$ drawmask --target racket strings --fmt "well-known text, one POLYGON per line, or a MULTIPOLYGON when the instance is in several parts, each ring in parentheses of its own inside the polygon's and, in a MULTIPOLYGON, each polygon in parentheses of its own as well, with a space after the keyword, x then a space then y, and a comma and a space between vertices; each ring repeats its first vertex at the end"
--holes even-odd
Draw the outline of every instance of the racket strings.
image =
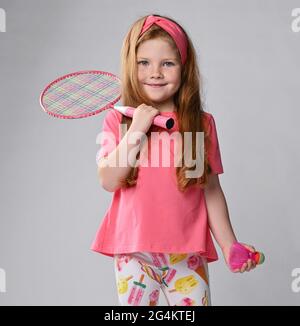
POLYGON ((43 103, 47 106, 47 110, 55 114, 70 116, 74 116, 82 114, 88 114, 106 106, 117 99, 120 93, 120 86, 118 81, 112 76, 101 74, 86 73, 68 77, 53 84, 45 93, 43 97, 43 103))
POLYGON ((95 81, 96 77, 97 76, 94 76, 87 81, 84 82, 84 84, 82 83, 85 79, 80 76, 73 76, 65 78, 62 80, 54 84, 49 88, 48 93, 48 94, 43 95, 45 96, 45 100, 48 100, 50 105, 53 105, 64 99, 69 98, 71 98, 81 89, 88 86, 88 84, 93 82, 93 78, 95 81), (53 102, 54 96, 55 95, 56 95, 55 99, 57 102, 53 102))
MULTIPOLYGON (((110 80, 106 80, 100 75, 93 76, 87 80, 83 77, 79 75, 72 79, 68 78, 61 84, 52 89, 52 93, 56 93, 59 95, 56 99, 56 101, 50 104, 58 106, 62 100, 67 99, 73 100, 68 105, 64 104, 65 109, 71 107, 69 106, 81 104, 86 101, 92 98, 98 100, 100 99, 106 102, 110 102, 112 97, 103 96, 104 92, 108 87, 111 91, 113 89, 109 88, 112 84, 110 80), (99 84, 95 84, 95 82, 100 82, 99 84), (98 86, 101 88, 96 88, 98 86), (81 91, 84 90, 84 92, 81 91)), ((111 96, 115 94, 115 92, 111 92, 111 96)))

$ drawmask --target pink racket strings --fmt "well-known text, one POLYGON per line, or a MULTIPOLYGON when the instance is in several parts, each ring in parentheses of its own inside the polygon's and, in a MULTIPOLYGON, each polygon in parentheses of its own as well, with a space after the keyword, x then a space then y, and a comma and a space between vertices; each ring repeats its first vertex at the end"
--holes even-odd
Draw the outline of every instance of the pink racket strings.
POLYGON ((119 101, 121 84, 119 79, 115 75, 101 71, 82 71, 80 72, 72 73, 59 78, 54 81, 45 88, 40 97, 40 103, 45 112, 51 115, 59 118, 70 119, 82 118, 94 115, 109 108, 119 101))

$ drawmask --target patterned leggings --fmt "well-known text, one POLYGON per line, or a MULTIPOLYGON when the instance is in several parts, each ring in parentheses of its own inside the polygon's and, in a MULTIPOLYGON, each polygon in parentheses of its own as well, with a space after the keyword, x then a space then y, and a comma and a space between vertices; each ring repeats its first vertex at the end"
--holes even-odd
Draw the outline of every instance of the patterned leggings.
POLYGON ((178 254, 172 253, 168 254, 164 253, 136 252, 127 254, 116 254, 114 257, 114 266, 120 306, 156 306, 159 300, 160 288, 163 291, 169 306, 206 306, 211 305, 209 286, 208 268, 206 258, 202 257, 199 253, 188 253, 178 254))

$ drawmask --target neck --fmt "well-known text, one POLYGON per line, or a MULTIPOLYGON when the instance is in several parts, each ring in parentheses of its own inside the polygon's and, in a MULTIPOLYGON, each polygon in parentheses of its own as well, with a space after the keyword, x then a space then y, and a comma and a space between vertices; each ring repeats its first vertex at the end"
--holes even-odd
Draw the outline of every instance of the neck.
POLYGON ((177 111, 176 107, 173 102, 174 101, 165 101, 167 102, 155 103, 155 108, 156 108, 161 112, 173 112, 177 111))

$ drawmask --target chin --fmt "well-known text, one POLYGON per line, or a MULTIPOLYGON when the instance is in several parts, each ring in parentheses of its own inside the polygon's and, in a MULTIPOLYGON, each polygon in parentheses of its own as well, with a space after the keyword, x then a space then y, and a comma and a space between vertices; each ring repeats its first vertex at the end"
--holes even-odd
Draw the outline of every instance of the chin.
POLYGON ((146 93, 147 96, 149 100, 153 101, 154 102, 161 102, 166 101, 168 97, 160 97, 151 95, 146 93))

